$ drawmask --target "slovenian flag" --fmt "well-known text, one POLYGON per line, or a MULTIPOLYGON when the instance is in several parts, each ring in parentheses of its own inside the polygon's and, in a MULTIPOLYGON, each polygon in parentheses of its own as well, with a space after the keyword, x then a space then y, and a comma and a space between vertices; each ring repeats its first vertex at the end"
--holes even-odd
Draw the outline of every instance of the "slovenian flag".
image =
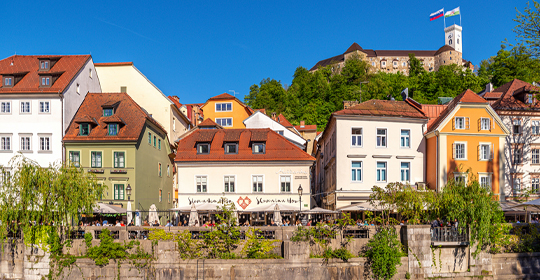
POLYGON ((460 15, 460 7, 458 7, 454 9, 445 13, 445 18, 447 18, 453 16, 460 15))
POLYGON ((430 21, 432 21, 441 17, 444 15, 444 8, 439 10, 438 11, 431 14, 430 17, 430 21))

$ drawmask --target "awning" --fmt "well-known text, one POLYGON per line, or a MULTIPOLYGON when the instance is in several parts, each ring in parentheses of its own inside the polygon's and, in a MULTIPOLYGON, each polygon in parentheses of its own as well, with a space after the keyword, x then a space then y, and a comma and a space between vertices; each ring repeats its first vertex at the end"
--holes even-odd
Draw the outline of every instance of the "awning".
POLYGON ((339 213, 339 211, 335 211, 321 208, 320 207, 316 207, 310 210, 302 211, 302 213, 309 214, 334 214, 339 213))
POLYGON ((286 204, 275 203, 271 203, 269 204, 264 204, 260 206, 250 209, 244 210, 241 212, 273 212, 276 205, 279 207, 279 211, 284 212, 298 212, 299 210, 299 206, 293 206, 286 204))
POLYGON ((98 214, 124 214, 128 211, 126 209, 116 206, 108 204, 102 203, 98 203, 96 207, 93 208, 93 213, 98 214))

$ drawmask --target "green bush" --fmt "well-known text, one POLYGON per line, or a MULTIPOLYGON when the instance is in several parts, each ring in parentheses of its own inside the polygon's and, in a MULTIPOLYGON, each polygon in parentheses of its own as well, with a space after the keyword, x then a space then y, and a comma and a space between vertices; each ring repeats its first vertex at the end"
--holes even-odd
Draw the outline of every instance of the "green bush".
POLYGON ((261 236, 261 231, 253 228, 249 228, 246 232, 246 242, 241 252, 246 255, 247 258, 252 259, 263 259, 276 256, 273 254, 268 253, 273 250, 276 246, 274 243, 281 242, 280 240, 268 240, 261 236))
POLYGON ((391 279, 397 272, 397 266, 401 264, 402 246, 399 240, 399 237, 394 227, 390 226, 391 227, 381 227, 378 231, 368 242, 365 248, 364 255, 367 259, 367 266, 371 272, 372 277, 375 279, 391 279))
POLYGON ((89 247, 87 251, 87 255, 90 259, 94 260, 95 264, 99 266, 103 266, 109 264, 109 259, 125 259, 128 254, 126 251, 128 248, 119 243, 114 243, 113 237, 108 229, 104 229, 99 236, 100 238, 100 242, 99 246, 95 246, 89 247))

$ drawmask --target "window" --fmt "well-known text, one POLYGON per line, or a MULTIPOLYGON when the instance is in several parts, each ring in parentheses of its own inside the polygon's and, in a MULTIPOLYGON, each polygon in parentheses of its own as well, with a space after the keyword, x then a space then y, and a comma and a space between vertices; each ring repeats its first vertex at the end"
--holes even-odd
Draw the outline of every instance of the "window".
POLYGON ((43 151, 50 151, 50 138, 48 137, 40 137, 40 150, 43 151))
POLYGON ((80 126, 80 135, 83 136, 88 136, 90 132, 90 125, 87 123, 81 123, 80 126))
POLYGON ((535 135, 540 135, 540 121, 536 120, 537 121, 532 121, 531 124, 532 134, 535 135))
POLYGON ((353 161, 352 163, 352 167, 351 172, 352 170, 352 176, 351 180, 354 182, 361 182, 362 180, 362 162, 360 161, 353 161))
POLYGON ((386 162, 377 162, 377 168, 376 173, 378 183, 379 182, 386 182, 386 162))
POLYGON ((124 200, 124 185, 122 184, 114 184, 114 200, 124 200))
POLYGON ((159 193, 158 195, 160 196, 158 198, 159 202, 162 202, 162 191, 160 188, 159 193))
POLYGON ((461 184, 465 185, 466 183, 466 173, 454 173, 454 179, 456 184, 460 184, 461 186, 461 184))
POLYGON ((114 168, 124 168, 125 166, 125 153, 123 152, 114 152, 114 168))
POLYGON ((207 176, 196 176, 196 186, 197 192, 207 192, 207 176))
POLYGON ((223 127, 232 127, 232 118, 216 118, 216 123, 222 126, 223 127))
POLYGON ((235 176, 224 176, 224 191, 227 192, 235 192, 235 176))
POLYGON ((162 164, 160 163, 158 163, 158 176, 161 177, 162 177, 162 164))
POLYGON ((11 137, 7 136, 2 136, 4 137, 0 137, 0 150, 8 151, 11 150, 11 137))
POLYGON ((513 120, 512 125, 512 133, 515 134, 521 134, 521 120, 513 120))
POLYGON ((92 78, 92 69, 89 69, 89 77, 92 78))
POLYGON ((253 188, 253 192, 262 192, 263 190, 263 176, 261 175, 254 175, 256 176, 252 176, 253 188))
POLYGON ((158 139, 158 149, 161 150, 161 139, 158 139))
POLYGON ((489 175, 481 175, 480 174, 479 179, 480 186, 484 188, 489 191, 492 191, 491 186, 491 179, 489 175))
POLYGON ((540 178, 532 178, 531 183, 532 181, 531 189, 532 193, 534 193, 535 194, 539 192, 540 188, 540 178))
POLYGON ((468 128, 468 125, 466 124, 466 120, 468 120, 468 118, 462 117, 455 117, 454 119, 455 129, 464 129, 468 128))
POLYGON ((209 154, 210 146, 210 144, 208 143, 201 143, 197 144, 197 153, 200 154, 209 154))
POLYGON ((103 115, 104 117, 111 116, 115 113, 114 112, 113 108, 107 108, 103 109, 103 115))
POLYGON ((466 147, 466 143, 461 143, 457 142, 453 144, 453 158, 456 159, 465 160, 467 159, 467 155, 466 151, 467 151, 466 147))
POLYGON ((281 192, 290 192, 291 190, 291 176, 289 175, 282 175, 281 174, 280 179, 281 192))
POLYGON ((5 77, 4 80, 4 85, 5 87, 9 87, 13 86, 13 78, 11 77, 5 77))
POLYGON ((479 160, 490 160, 491 158, 491 149, 490 144, 480 144, 479 147, 479 160))
POLYGON ((362 145, 362 128, 352 128, 351 131, 351 136, 352 134, 351 140, 351 144, 352 146, 361 147, 362 145))
POLYGON ((532 149, 532 164, 540 164, 540 150, 539 148, 536 148, 532 149))
POLYGON ((397 67, 398 66, 398 62, 397 61, 393 61, 393 67, 397 67))
POLYGON ((387 130, 385 129, 377 129, 377 147, 386 147, 387 143, 386 138, 387 130))
POLYGON ((513 186, 514 194, 518 194, 521 193, 521 178, 514 178, 513 182, 513 186))
POLYGON ((402 62, 402 66, 405 67, 406 66, 406 62, 402 62))
POLYGON ((283 136, 284 135, 284 131, 282 130, 278 130, 280 131, 276 131, 279 135, 283 136))
POLYGON ((21 137, 21 149, 19 150, 26 151, 30 151, 31 149, 31 142, 30 137, 21 137))
POLYGON ((50 86, 50 79, 52 78, 48 77, 41 77, 41 80, 40 78, 41 84, 39 85, 44 86, 50 86))
POLYGON ((401 130, 401 147, 404 148, 410 148, 410 130, 401 130))
POLYGON ((118 133, 118 124, 109 124, 108 127, 108 135, 112 136, 116 136, 118 133))
POLYGON ((80 167, 80 152, 78 151, 70 151, 69 154, 69 160, 72 165, 76 167, 80 167))
POLYGON ((513 148, 513 152, 512 161, 514 165, 517 165, 522 163, 522 147, 518 146, 516 146, 513 148))
POLYGON ((11 102, 1 102, 0 107, 0 113, 11 113, 11 102))
POLYGON ((529 104, 533 104, 533 95, 531 94, 527 94, 526 97, 526 103, 529 104))
POLYGON ((151 146, 152 142, 152 136, 150 132, 148 134, 148 142, 151 146))
POLYGON ((228 112, 232 111, 232 103, 217 103, 215 104, 216 112, 228 112))
POLYGON ((381 61, 381 67, 386 67, 386 61, 381 61))
POLYGON ((168 200, 167 200, 169 204, 171 201, 171 194, 172 193, 168 192, 168 200))
POLYGON ((44 101, 40 102, 40 113, 50 113, 50 103, 47 101, 44 101))
POLYGON ((167 177, 170 177, 170 165, 167 165, 167 177))
POLYGON ((237 144, 235 143, 226 143, 224 146, 225 150, 225 154, 236 154, 238 153, 237 144))
POLYGON ((173 118, 173 131, 176 131, 176 121, 174 117, 173 118))
POLYGON ((157 144, 156 140, 157 142, 157 138, 155 135, 153 138, 153 146, 156 147, 156 142, 157 144))
POLYGON ((410 163, 408 162, 401 162, 401 169, 400 167, 401 175, 401 180, 402 182, 406 182, 410 181, 410 163))
POLYGON ((40 69, 43 70, 48 70, 49 68, 49 61, 47 60, 42 60, 40 63, 40 69))
POLYGON ((101 168, 102 166, 102 152, 94 151, 92 151, 91 154, 91 167, 94 168, 101 168))
POLYGON ((127 93, 127 86, 121 86, 120 88, 120 92, 123 93, 127 93))
POLYGON ((76 87, 76 93, 79 94, 80 94, 80 84, 77 84, 76 87))
POLYGON ((490 126, 491 120, 488 118, 481 118, 481 130, 490 130, 490 126))
POLYGON ((21 113, 30 113, 31 111, 30 106, 30 102, 21 102, 21 113))
POLYGON ((253 154, 264 154, 265 152, 265 144, 263 143, 253 143, 252 146, 252 150, 253 154))

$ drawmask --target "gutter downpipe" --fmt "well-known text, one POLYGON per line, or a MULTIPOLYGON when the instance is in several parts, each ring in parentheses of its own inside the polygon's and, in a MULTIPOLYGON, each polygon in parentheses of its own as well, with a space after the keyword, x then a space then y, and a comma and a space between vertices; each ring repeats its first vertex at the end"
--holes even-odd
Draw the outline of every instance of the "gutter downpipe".
POLYGON ((439 142, 440 140, 438 131, 435 132, 436 142, 436 186, 437 192, 440 192, 439 185, 439 148, 439 142))
MULTIPOLYGON (((61 114, 61 126, 62 130, 61 132, 61 136, 63 139, 64 133, 64 102, 62 93, 59 90, 59 95, 61 103, 61 109, 62 107, 61 114)), ((62 142, 62 163, 66 162, 65 161, 65 147, 63 141, 62 142)))

